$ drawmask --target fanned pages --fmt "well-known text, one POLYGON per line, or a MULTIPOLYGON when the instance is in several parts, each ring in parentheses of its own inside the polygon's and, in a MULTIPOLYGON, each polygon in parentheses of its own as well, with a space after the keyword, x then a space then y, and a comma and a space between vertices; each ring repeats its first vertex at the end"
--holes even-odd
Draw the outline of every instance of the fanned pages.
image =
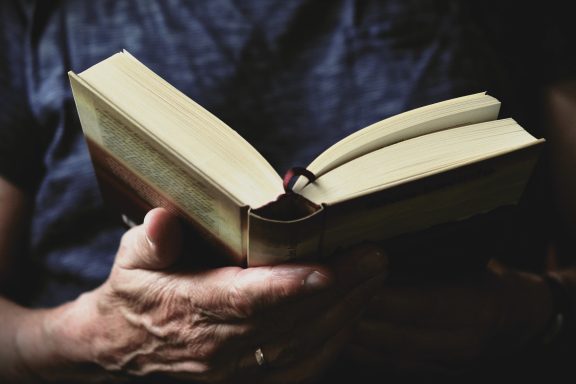
POLYGON ((149 208, 162 205, 184 218, 191 235, 215 247, 214 256, 228 263, 251 266, 277 263, 298 258, 326 258, 338 249, 364 241, 380 241, 445 223, 461 221, 496 208, 517 203, 531 174, 543 140, 535 138, 511 118, 498 120, 500 102, 491 95, 478 93, 440 102, 402 113, 359 130, 327 149, 308 165, 295 164, 297 172, 282 179, 260 153, 229 126, 161 78, 126 52, 119 52, 80 73, 69 72, 74 97, 103 197, 113 211, 139 223, 149 208), (287 181, 298 174, 305 174, 290 188, 287 181))

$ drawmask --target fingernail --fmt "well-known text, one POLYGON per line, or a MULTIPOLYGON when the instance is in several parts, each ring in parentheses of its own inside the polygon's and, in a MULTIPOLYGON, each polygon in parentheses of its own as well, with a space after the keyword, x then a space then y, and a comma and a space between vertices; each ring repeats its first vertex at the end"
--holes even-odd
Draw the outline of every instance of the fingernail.
POLYGON ((329 277, 324 274, 318 271, 314 271, 306 276, 302 283, 306 288, 314 290, 318 290, 328 286, 329 282, 329 277))
POLYGON ((360 274, 364 276, 368 276, 375 275, 383 270, 388 264, 388 260, 385 254, 379 248, 373 247, 368 247, 360 251, 360 256, 357 264, 357 270, 360 274))
POLYGON ((143 223, 145 235, 147 240, 150 245, 154 245, 155 243, 154 239, 153 238, 150 234, 149 231, 150 233, 149 223, 151 219, 151 215, 149 212, 144 218, 143 223))

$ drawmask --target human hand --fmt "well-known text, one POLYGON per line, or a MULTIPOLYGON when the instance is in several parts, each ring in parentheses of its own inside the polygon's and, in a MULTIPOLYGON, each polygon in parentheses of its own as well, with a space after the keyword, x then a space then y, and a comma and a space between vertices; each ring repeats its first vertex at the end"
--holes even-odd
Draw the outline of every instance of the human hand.
POLYGON ((532 274, 510 271, 491 262, 483 278, 448 282, 431 282, 387 284, 378 290, 358 327, 353 341, 347 351, 347 357, 364 367, 402 375, 427 375, 431 374, 450 375, 470 372, 471 368, 482 367, 481 362, 493 361, 512 356, 542 335, 553 313, 551 293, 541 277, 532 274))
POLYGON ((82 296, 59 319, 56 333, 64 334, 75 342, 66 346, 68 359, 72 362, 88 362, 119 379, 132 375, 163 374, 207 383, 226 382, 263 382, 290 383, 309 382, 319 377, 347 341, 355 322, 376 288, 382 284, 386 263, 383 254, 374 248, 360 247, 338 258, 332 265, 292 264, 253 268, 228 267, 204 270, 178 270, 174 266, 180 253, 180 234, 177 221, 164 210, 156 209, 148 213, 143 225, 130 229, 123 238, 109 279, 98 289, 82 296), (259 366, 254 353, 260 347, 267 367, 259 366))

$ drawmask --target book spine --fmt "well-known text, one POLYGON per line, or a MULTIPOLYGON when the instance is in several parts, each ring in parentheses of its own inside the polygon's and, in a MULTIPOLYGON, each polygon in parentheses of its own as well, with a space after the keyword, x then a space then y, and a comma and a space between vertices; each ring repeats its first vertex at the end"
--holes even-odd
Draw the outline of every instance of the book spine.
POLYGON ((277 264, 298 259, 310 261, 318 259, 322 248, 322 241, 324 229, 324 209, 321 205, 315 211, 304 217, 292 220, 276 220, 267 218, 257 214, 255 210, 250 210, 248 214, 248 266, 256 266, 277 264))

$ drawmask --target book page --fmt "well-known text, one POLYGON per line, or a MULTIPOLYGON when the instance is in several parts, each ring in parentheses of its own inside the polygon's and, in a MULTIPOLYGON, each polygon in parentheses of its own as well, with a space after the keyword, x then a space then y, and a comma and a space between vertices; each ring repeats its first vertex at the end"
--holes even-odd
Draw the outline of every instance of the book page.
POLYGON ((431 133, 385 147, 353 160, 321 176, 313 183, 309 184, 300 191, 302 195, 317 204, 325 203, 331 204, 387 188, 394 185, 462 166, 469 163, 515 150, 539 142, 512 119, 502 119, 431 133))
POLYGON ((401 235, 427 229, 444 223, 457 222, 488 212, 500 207, 513 205, 519 201, 538 157, 539 146, 534 144, 496 157, 490 158, 426 178, 415 180, 411 183, 402 184, 354 199, 328 206, 324 236, 323 255, 328 256, 339 248, 348 246, 364 241, 380 242, 401 235))
POLYGON ((118 53, 80 73, 80 77, 99 92, 108 102, 137 123, 138 129, 179 158, 191 168, 200 172, 243 205, 259 207, 274 199, 283 192, 281 178, 269 163, 247 142, 236 132, 215 116, 172 86, 127 53, 118 53))
POLYGON ((219 239, 236 255, 245 254, 243 234, 242 207, 236 202, 192 169, 185 166, 175 157, 143 138, 134 122, 99 97, 72 75, 72 85, 85 135, 105 156, 97 156, 91 151, 92 159, 97 170, 106 172, 107 176, 126 187, 139 198, 148 202, 151 207, 157 206, 174 207, 212 236, 219 239))
MULTIPOLYGON (((311 163, 307 166, 308 170, 318 177, 347 162, 386 146, 430 133, 463 125, 467 125, 497 119, 501 103, 495 98, 484 93, 478 93, 440 102, 422 107, 396 115, 375 123, 348 136, 333 145, 322 153, 311 163)), ((294 185, 294 190, 299 191, 306 184, 304 179, 300 178, 294 185)))

